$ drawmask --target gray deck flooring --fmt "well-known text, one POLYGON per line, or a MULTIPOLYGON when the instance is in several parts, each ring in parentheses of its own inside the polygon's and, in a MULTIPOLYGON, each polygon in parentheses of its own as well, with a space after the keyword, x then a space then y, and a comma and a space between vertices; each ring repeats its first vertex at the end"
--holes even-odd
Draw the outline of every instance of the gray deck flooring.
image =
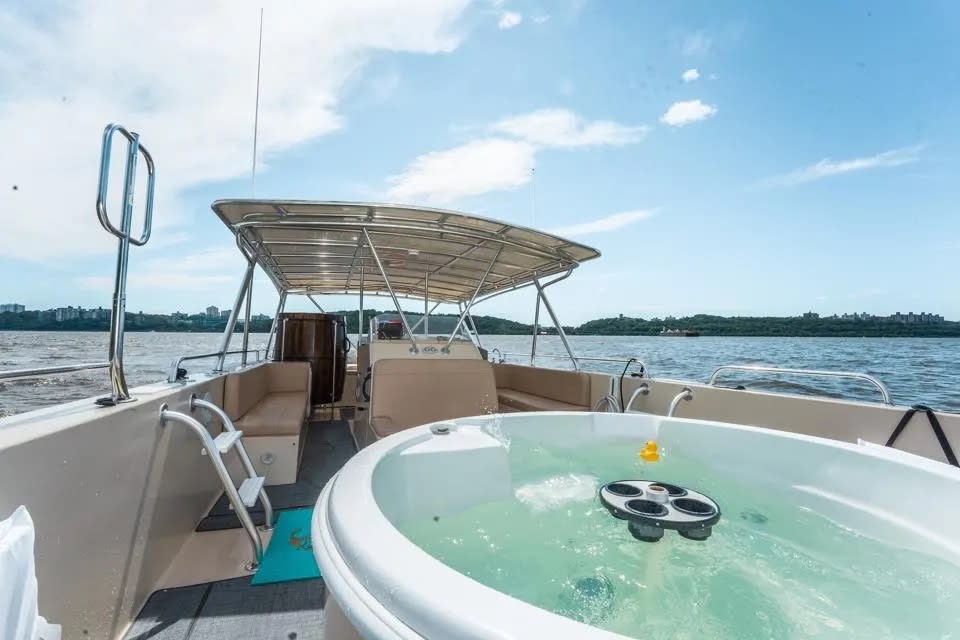
POLYGON ((321 578, 292 582, 251 586, 249 576, 199 585, 163 590, 153 593, 123 640, 231 640, 238 639, 277 640, 324 640, 324 584, 321 578))
MULTIPOLYGON (((292 484, 268 486, 266 490, 275 511, 314 506, 322 489, 330 478, 357 452, 347 424, 345 420, 313 421, 308 428, 303 456, 297 482, 292 484)), ((240 527, 239 521, 231 509, 225 495, 221 496, 209 513, 197 526, 196 531, 213 531, 240 527)), ((249 512, 256 525, 263 524, 264 516, 259 501, 249 512)))

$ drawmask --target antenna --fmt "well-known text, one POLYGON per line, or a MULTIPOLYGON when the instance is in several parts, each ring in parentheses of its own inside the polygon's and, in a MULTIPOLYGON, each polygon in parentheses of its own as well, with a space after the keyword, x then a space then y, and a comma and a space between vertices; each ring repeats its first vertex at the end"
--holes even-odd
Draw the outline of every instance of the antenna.
POLYGON ((255 187, 256 171, 257 153, 258 121, 260 86, 262 46, 263 24, 263 9, 261 6, 260 15, 259 38, 258 53, 257 74, 255 108, 253 144, 253 151, 251 175, 251 195, 255 197, 255 187))
POLYGON ((536 186, 535 181, 536 177, 535 172, 535 167, 531 167, 531 179, 532 201, 532 227, 536 228, 536 186))

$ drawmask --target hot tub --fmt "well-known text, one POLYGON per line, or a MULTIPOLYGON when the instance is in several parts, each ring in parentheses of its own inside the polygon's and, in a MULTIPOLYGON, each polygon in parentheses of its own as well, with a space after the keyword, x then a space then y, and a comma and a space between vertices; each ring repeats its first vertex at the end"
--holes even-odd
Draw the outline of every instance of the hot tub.
POLYGON ((313 517, 313 548, 333 600, 327 604, 365 638, 753 638, 944 638, 960 632, 960 470, 873 444, 854 445, 752 427, 636 414, 520 413, 463 419, 415 428, 381 440, 357 454, 323 490, 313 517), (668 530, 662 538, 640 539, 597 496, 601 486, 624 480, 664 482, 715 500, 721 514, 708 538, 685 537, 668 530))

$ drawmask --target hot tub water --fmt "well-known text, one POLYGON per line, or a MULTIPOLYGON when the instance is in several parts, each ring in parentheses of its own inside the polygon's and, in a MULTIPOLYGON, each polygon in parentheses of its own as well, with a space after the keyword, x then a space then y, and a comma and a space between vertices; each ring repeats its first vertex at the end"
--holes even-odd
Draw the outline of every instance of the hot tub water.
POLYGON ((960 637, 960 567, 935 557, 887 545, 839 525, 817 513, 805 494, 786 486, 749 484, 667 449, 656 464, 645 463, 624 442, 607 442, 570 449, 527 440, 515 433, 508 440, 514 497, 477 505, 451 516, 420 518, 395 524, 409 539, 442 562, 484 584, 544 609, 628 636, 656 639, 699 638, 804 638, 943 639, 960 637), (673 534, 654 544, 639 543, 596 499, 601 484, 625 478, 655 479, 704 491, 723 506, 724 516, 707 542, 691 542, 673 534))

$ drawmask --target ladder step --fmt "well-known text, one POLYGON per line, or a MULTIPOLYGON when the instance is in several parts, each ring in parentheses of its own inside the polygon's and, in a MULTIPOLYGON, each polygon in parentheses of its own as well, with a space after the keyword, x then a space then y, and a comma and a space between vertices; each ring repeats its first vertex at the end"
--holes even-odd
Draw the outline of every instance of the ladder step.
POLYGON ((254 506, 266 479, 261 476, 251 478, 248 478, 243 481, 238 490, 241 500, 245 506, 249 508, 254 506))
POLYGON ((217 435, 214 441, 220 453, 225 454, 239 441, 242 435, 242 431, 224 431, 217 435))

